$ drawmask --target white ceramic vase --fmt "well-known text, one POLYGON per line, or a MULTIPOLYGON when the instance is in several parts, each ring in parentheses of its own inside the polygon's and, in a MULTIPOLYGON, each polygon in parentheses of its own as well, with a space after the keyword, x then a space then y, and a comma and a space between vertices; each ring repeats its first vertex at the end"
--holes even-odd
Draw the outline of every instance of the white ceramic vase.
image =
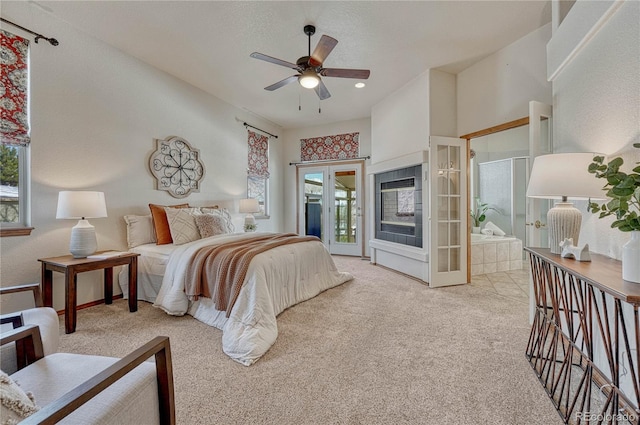
POLYGON ((624 280, 636 283, 640 283, 640 231, 631 231, 631 238, 622 248, 622 275, 624 280))
POLYGON ((472 229, 472 233, 476 234, 480 234, 481 230, 481 227, 477 226, 479 227, 473 226, 472 229))

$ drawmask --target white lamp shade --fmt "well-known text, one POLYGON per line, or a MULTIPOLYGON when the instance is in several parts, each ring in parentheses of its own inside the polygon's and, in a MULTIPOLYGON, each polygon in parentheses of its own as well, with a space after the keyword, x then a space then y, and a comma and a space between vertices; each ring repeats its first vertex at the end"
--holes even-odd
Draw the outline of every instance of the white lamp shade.
POLYGON ((240 199, 239 212, 242 213, 252 213, 259 212, 259 204, 257 199, 242 199, 241 201, 240 199))
POLYGON ((603 184, 592 174, 588 173, 588 167, 596 154, 590 153, 559 153, 539 156, 535 158, 529 180, 526 196, 531 198, 558 199, 564 198, 578 200, 601 200, 606 199, 605 192, 602 188, 603 184))
POLYGON ((107 211, 104 193, 95 191, 59 191, 56 219, 71 219, 100 218, 107 217, 107 211))

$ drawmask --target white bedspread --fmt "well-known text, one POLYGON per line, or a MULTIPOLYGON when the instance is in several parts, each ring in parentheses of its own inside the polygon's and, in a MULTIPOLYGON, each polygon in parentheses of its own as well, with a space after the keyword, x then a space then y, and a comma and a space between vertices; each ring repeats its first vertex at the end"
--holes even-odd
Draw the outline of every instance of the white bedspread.
POLYGON ((276 316, 287 308, 314 297, 325 290, 343 283, 354 278, 350 274, 338 271, 331 257, 321 242, 305 242, 281 246, 257 255, 250 264, 244 284, 228 319, 225 312, 216 310, 211 299, 201 297, 199 301, 189 302, 184 292, 184 276, 188 261, 198 249, 204 246, 224 243, 254 236, 256 233, 243 233, 206 238, 176 247, 169 258, 162 285, 154 304, 171 315, 183 315, 187 313, 199 320, 223 331, 222 342, 224 352, 233 359, 247 366, 258 360, 274 343, 278 334, 276 316))

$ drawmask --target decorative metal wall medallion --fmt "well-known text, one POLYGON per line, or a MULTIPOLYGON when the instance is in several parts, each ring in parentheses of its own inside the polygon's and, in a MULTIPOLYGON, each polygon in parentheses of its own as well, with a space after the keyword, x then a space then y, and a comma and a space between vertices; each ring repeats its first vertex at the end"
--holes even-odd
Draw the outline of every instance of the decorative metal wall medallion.
POLYGON ((157 149, 151 155, 149 163, 150 170, 156 179, 156 190, 164 190, 174 197, 181 198, 188 196, 190 192, 199 192, 199 184, 203 177, 205 172, 203 163, 199 160, 199 150, 191 146, 185 139, 175 136, 170 136, 163 140, 155 139, 157 149))

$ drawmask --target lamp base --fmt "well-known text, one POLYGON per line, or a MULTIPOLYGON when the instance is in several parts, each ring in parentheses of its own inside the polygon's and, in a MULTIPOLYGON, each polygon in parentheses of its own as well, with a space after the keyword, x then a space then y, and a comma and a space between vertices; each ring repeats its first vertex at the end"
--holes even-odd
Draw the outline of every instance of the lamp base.
POLYGON ((573 238, 573 245, 578 246, 578 240, 580 231, 582 216, 579 210, 574 207, 572 203, 568 202, 559 202, 547 212, 547 221, 549 245, 551 253, 556 254, 561 254, 562 250, 560 244, 567 238, 573 238))
POLYGON ((72 229, 71 233, 70 248, 70 252, 74 258, 84 258, 96 252, 97 248, 97 240, 94 226, 89 223, 88 220, 81 219, 72 229))
POLYGON ((244 231, 247 232, 255 232, 257 227, 256 223, 255 218, 252 214, 248 214, 245 216, 244 227, 244 231))

